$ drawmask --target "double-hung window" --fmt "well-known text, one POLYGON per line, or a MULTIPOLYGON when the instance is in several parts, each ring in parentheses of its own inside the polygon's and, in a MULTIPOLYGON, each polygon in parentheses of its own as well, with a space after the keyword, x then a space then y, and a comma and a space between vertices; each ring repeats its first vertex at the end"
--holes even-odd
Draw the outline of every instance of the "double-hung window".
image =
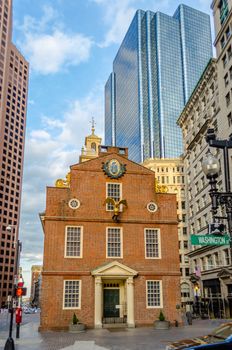
POLYGON ((162 294, 162 281, 158 280, 147 280, 146 283, 146 294, 147 308, 161 308, 163 307, 162 294))
POLYGON ((64 280, 63 300, 63 308, 66 309, 80 309, 81 307, 81 281, 79 280, 64 280))
POLYGON ((160 235, 160 229, 146 228, 144 232, 145 236, 145 257, 146 259, 150 259, 161 258, 160 235))
POLYGON ((107 228, 106 237, 106 243, 107 241, 106 250, 107 248, 106 254, 108 258, 122 258, 122 228, 110 227, 107 228))
MULTIPOLYGON (((122 198, 122 188, 120 183, 107 183, 106 186, 107 186, 106 191, 106 197, 109 197, 113 199, 117 202, 118 201, 122 198)), ((106 206, 106 210, 110 211, 113 210, 113 205, 111 203, 107 203, 106 206)))
POLYGON ((82 258, 82 245, 83 237, 82 239, 83 233, 83 228, 80 226, 66 226, 65 239, 65 257, 78 258, 82 258))

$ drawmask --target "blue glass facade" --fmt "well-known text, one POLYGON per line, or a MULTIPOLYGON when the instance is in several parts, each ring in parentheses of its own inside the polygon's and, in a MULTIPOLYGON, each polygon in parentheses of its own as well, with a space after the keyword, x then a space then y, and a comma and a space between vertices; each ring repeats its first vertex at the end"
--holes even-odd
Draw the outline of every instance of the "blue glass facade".
POLYGON ((212 55, 212 47, 209 16, 199 11, 184 5, 180 5, 172 17, 159 12, 155 12, 138 10, 135 15, 113 63, 113 71, 105 87, 105 143, 129 148, 129 158, 137 162, 142 162, 145 158, 156 157, 178 157, 182 152, 182 137, 180 129, 175 123, 212 55))

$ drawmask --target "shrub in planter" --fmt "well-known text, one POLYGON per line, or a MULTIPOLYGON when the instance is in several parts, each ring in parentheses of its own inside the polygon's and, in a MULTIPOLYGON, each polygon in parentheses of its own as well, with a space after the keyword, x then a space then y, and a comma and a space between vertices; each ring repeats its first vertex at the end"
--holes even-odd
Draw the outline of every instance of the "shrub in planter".
POLYGON ((83 332, 85 330, 85 326, 84 324, 80 322, 75 313, 73 315, 72 321, 69 325, 69 332, 74 333, 83 332))
POLYGON ((165 317, 162 311, 160 311, 159 318, 159 319, 154 322, 154 325, 155 329, 168 329, 170 326, 170 322, 165 320, 165 317))

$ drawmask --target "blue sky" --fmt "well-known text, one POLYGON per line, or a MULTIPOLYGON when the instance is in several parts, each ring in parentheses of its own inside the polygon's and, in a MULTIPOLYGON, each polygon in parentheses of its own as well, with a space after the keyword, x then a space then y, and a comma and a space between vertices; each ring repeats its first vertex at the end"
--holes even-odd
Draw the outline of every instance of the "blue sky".
MULTIPOLYGON (((29 286, 30 280, 30 270, 32 264, 42 264, 43 244, 43 235, 38 213, 44 211, 46 186, 53 186, 56 179, 65 177, 70 165, 78 162, 81 148, 84 143, 84 139, 90 132, 91 126, 90 122, 93 116, 96 122, 96 134, 103 137, 104 129, 104 86, 107 79, 112 70, 112 63, 120 44, 137 9, 159 11, 172 15, 180 3, 174 0, 40 0, 13 0, 13 41, 30 63, 30 75, 28 105, 23 188, 20 231, 20 238, 23 243, 23 250, 21 258, 25 281, 29 286)), ((183 3, 203 11, 211 15, 210 0, 183 1, 183 3)))

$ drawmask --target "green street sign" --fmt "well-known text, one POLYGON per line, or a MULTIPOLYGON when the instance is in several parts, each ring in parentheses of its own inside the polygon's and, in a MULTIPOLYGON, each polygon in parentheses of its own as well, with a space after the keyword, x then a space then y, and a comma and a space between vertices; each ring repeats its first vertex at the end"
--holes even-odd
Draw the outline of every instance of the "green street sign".
POLYGON ((216 235, 211 235, 207 234, 209 235, 191 235, 191 241, 192 245, 219 245, 217 246, 224 245, 229 245, 230 243, 230 236, 228 235, 220 235, 222 236, 216 235))

